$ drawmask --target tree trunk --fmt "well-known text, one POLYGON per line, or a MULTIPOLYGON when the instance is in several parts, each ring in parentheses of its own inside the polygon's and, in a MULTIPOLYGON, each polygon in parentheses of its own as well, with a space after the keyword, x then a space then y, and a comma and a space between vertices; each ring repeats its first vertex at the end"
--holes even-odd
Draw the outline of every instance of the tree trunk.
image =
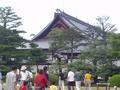
POLYGON ((6 30, 6 25, 7 27, 6 23, 6 19, 4 17, 4 21, 3 26, 6 30))
POLYGON ((72 63, 73 59, 73 39, 71 42, 71 55, 70 60, 72 63))

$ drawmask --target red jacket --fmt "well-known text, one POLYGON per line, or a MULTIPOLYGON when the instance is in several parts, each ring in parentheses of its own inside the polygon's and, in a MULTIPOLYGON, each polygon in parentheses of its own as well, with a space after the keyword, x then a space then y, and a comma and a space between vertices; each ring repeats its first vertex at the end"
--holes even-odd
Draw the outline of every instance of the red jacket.
POLYGON ((19 90, 27 90, 27 86, 23 85, 21 85, 19 90))
POLYGON ((47 80, 44 74, 38 74, 35 76, 34 83, 35 88, 41 87, 39 88, 45 88, 45 87, 47 84, 47 80))

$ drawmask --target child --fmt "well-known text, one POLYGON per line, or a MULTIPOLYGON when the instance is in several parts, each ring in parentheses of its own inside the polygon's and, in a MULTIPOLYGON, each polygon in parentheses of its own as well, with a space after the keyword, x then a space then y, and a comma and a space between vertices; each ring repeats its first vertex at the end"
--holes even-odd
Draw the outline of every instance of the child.
POLYGON ((19 90, 27 90, 27 82, 25 80, 22 85, 21 85, 19 90))
POLYGON ((55 82, 53 81, 50 86, 50 90, 58 90, 57 87, 56 85, 55 87, 55 82))

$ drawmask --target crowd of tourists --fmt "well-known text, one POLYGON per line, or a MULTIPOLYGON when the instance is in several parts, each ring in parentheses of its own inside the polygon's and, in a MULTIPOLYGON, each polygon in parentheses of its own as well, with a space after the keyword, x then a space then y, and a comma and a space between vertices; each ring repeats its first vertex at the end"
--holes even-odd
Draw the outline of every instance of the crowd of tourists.
POLYGON ((80 90, 81 88, 81 86, 82 80, 85 86, 85 90, 91 90, 92 75, 91 75, 89 71, 87 71, 84 75, 82 72, 78 71, 73 72, 72 70, 69 70, 67 74, 67 78, 62 71, 60 71, 59 76, 59 90, 65 90, 65 86, 64 88, 65 84, 65 79, 67 82, 67 90, 80 90))
MULTIPOLYGON (((87 72, 83 75, 80 71, 76 71, 74 72, 71 70, 70 69, 67 74, 66 76, 62 70, 59 70, 58 78, 59 77, 58 85, 56 87, 54 80, 49 81, 49 75, 47 71, 47 67, 46 66, 42 69, 38 69, 35 75, 33 75, 33 73, 29 71, 28 71, 26 66, 21 66, 21 68, 19 69, 15 66, 13 66, 11 70, 11 71, 6 74, 6 81, 5 85, 4 90, 80 90, 81 86, 81 82, 83 78, 84 80, 85 90, 91 90, 91 80, 92 74, 91 76, 90 72, 87 72), (65 84, 65 81, 67 81, 67 84, 65 84)), ((0 72, 0 90, 2 90, 2 85, 1 83, 2 75, 0 72)))

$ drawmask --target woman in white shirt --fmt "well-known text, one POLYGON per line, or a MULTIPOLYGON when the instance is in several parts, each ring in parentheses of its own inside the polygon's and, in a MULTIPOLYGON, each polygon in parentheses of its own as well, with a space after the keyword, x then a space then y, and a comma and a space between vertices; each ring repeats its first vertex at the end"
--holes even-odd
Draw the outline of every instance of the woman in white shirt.
POLYGON ((21 68, 20 75, 21 79, 20 77, 20 84, 21 86, 23 82, 26 81, 28 82, 28 86, 29 90, 30 90, 30 89, 32 86, 31 87, 32 83, 31 85, 31 80, 33 77, 32 73, 29 71, 28 71, 26 66, 22 66, 21 68))
POLYGON ((68 73, 67 79, 68 83, 68 90, 74 90, 75 82, 75 77, 74 79, 75 75, 74 72, 70 70, 68 73))

